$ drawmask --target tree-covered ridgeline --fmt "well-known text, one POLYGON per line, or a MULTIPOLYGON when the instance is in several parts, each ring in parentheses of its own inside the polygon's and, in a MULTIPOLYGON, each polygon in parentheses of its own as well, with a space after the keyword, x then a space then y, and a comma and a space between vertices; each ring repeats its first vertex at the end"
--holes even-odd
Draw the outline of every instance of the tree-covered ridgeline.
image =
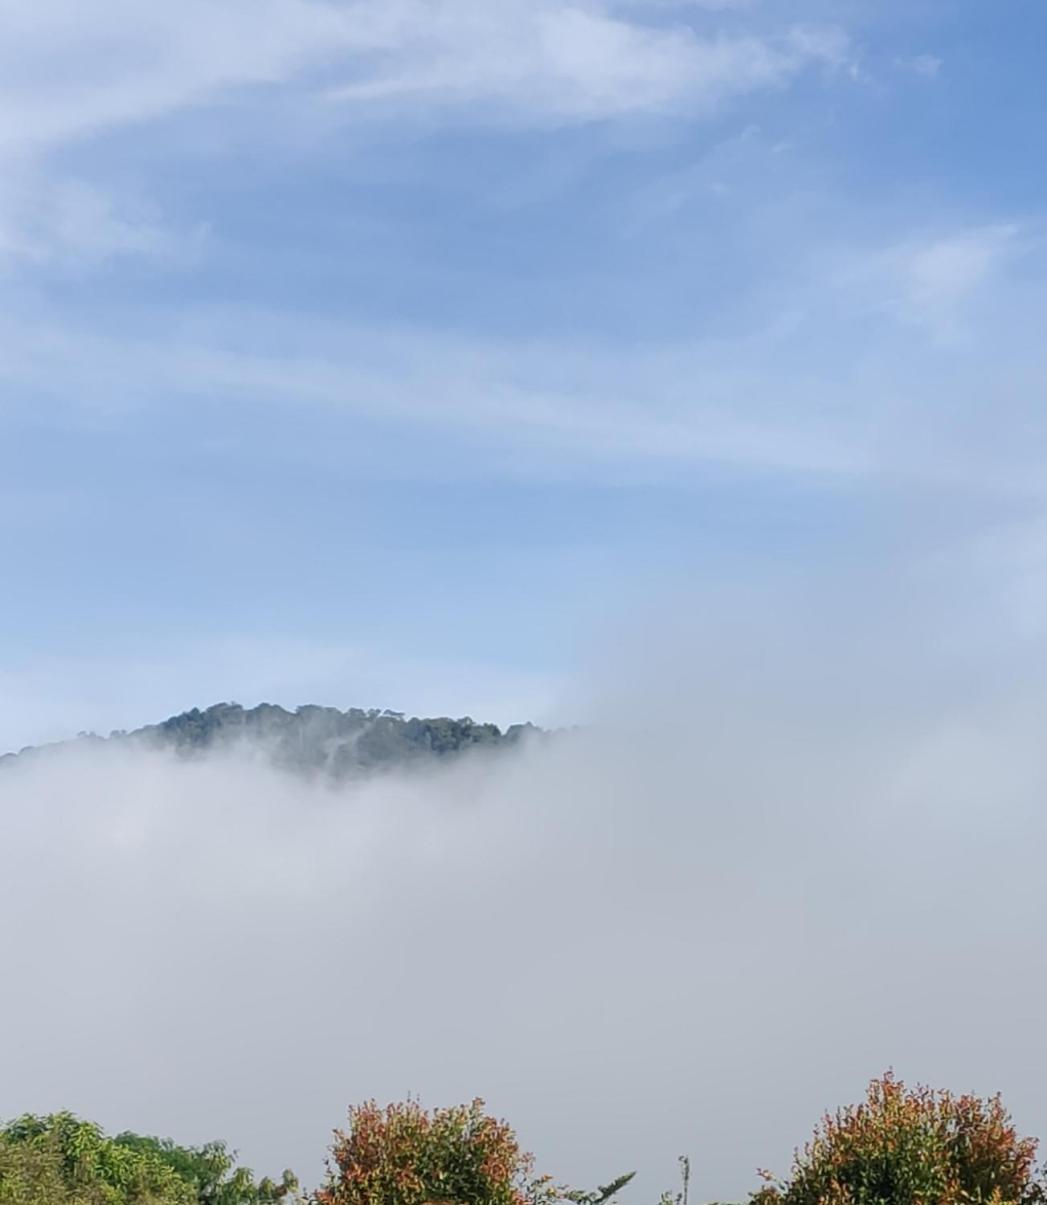
MULTIPOLYGON (((267 702, 248 709, 237 703, 219 703, 202 710, 196 707, 158 723, 127 732, 118 730, 105 737, 82 732, 76 741, 152 750, 167 750, 188 758, 211 752, 242 750, 259 752, 284 770, 341 778, 425 764, 477 750, 496 750, 517 746, 524 738, 541 733, 531 723, 512 725, 503 731, 499 726, 463 717, 407 718, 403 713, 386 710, 303 705, 292 711, 267 702)), ((0 757, 0 765, 75 743, 43 746, 0 757)))

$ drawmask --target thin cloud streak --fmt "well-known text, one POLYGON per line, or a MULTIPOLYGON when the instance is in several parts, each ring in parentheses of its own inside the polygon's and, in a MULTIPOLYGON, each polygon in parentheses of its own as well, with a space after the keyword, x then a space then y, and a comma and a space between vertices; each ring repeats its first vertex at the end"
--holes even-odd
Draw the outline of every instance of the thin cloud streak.
POLYGON ((700 38, 684 27, 657 27, 614 15, 599 3, 588 3, 452 0, 436 5, 410 0, 358 0, 354 3, 324 3, 319 0, 234 0, 221 6, 200 2, 142 8, 124 0, 107 0, 93 9, 91 24, 85 27, 82 9, 68 0, 45 0, 29 14, 7 5, 0 62, 0 153, 39 151, 124 126, 137 125, 216 100, 225 91, 285 84, 316 71, 361 77, 341 85, 345 96, 416 95, 427 101, 444 91, 457 103, 501 97, 511 103, 516 114, 583 120, 613 116, 632 109, 662 110, 692 103, 705 104, 782 81, 818 61, 835 61, 826 41, 805 39, 787 31, 778 37, 700 38), (55 84, 55 62, 64 64, 60 87, 55 84))
POLYGON ((413 421, 515 447, 553 450, 598 462, 628 459, 691 463, 725 463, 776 471, 849 476, 866 471, 865 453, 820 425, 804 428, 801 414, 793 412, 786 423, 765 412, 759 396, 745 399, 745 376, 723 375, 717 363, 707 366, 704 383, 702 361, 668 353, 660 371, 658 353, 640 354, 634 363, 603 350, 590 356, 549 345, 511 346, 424 335, 344 329, 335 349, 274 355, 190 343, 138 341, 23 329, 9 341, 19 351, 0 371, 9 380, 68 396, 63 383, 49 379, 54 362, 76 362, 80 404, 118 412, 135 409, 159 395, 206 399, 216 394, 270 404, 331 407, 396 422, 413 421), (675 370, 687 367, 697 374, 686 389, 676 384, 675 370))
POLYGON ((836 484, 928 484, 1035 499, 1044 495, 1039 459, 1043 417, 1031 403, 1044 369, 1033 316, 1044 306, 1039 274, 1011 275, 1017 251, 1034 241, 1010 225, 996 224, 880 247, 812 252, 794 272, 808 271, 805 288, 782 296, 789 310, 762 328, 718 337, 611 344, 605 340, 495 339, 430 329, 375 327, 255 310, 188 310, 165 322, 162 340, 147 330, 118 337, 64 324, 5 322, 1 333, 9 352, 0 368, 11 398, 8 407, 54 405, 72 421, 77 412, 115 417, 171 404, 230 405, 311 409, 384 423, 397 430, 431 429, 450 447, 464 443, 496 449, 503 469, 537 476, 567 464, 596 474, 708 466, 836 484), (1000 420, 1001 409, 1025 415, 1022 439, 1000 420))
MULTIPOLYGON (((442 0, 360 0, 338 3, 315 0, 233 0, 218 6, 200 0, 143 7, 124 0, 102 0, 85 24, 82 7, 67 0, 44 0, 28 14, 8 4, 0 44, 0 163, 9 188, 26 194, 25 205, 0 194, 0 255, 27 263, 65 263, 74 269, 136 254, 175 261, 190 258, 199 230, 188 236, 134 216, 134 202, 100 183, 67 178, 57 163, 70 149, 235 103, 245 113, 263 101, 319 130, 340 123, 467 121, 496 125, 584 124, 638 115, 703 116, 750 92, 783 88, 805 71, 821 67, 836 71, 848 57, 846 33, 834 27, 791 26, 772 31, 696 33, 686 22, 652 23, 594 2, 568 3, 558 0, 442 0)), ((234 139, 227 106, 211 124, 207 138, 234 139)))
MULTIPOLYGON (((376 70, 363 72, 363 79, 331 90, 332 99, 361 103, 405 98, 446 104, 460 110, 481 103, 503 105, 507 114, 567 121, 605 119, 634 113, 709 110, 737 95, 780 86, 805 69, 820 64, 838 67, 846 54, 846 36, 839 30, 790 29, 780 37, 728 36, 701 37, 686 26, 654 27, 635 24, 602 12, 599 7, 544 3, 532 4, 505 3, 492 9, 464 3, 444 7, 439 21, 428 20, 418 5, 390 23, 390 43, 376 70)), ((491 108, 469 109, 469 121, 490 121, 491 108)))

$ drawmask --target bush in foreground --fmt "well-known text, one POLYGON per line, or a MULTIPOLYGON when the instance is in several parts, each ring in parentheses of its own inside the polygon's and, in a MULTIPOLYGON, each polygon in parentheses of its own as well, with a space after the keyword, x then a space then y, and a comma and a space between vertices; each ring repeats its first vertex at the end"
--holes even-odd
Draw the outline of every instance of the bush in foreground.
POLYGON ((45 1117, 23 1116, 0 1131, 0 1205, 197 1205, 192 1189, 161 1161, 150 1155, 120 1147, 95 1125, 65 1113, 45 1117))
MULTIPOLYGON (((1036 1140, 1019 1136, 999 1097, 958 1096, 921 1087, 910 1090, 890 1073, 871 1083, 863 1103, 826 1115, 809 1143, 796 1156, 790 1177, 779 1182, 765 1173, 766 1185, 751 1197, 750 1205, 1047 1205, 1047 1192, 1035 1166, 1036 1140)), ((481 1099, 470 1104, 426 1112, 414 1100, 381 1108, 372 1101, 351 1109, 347 1130, 335 1132, 325 1185, 306 1198, 308 1205, 606 1205, 632 1178, 630 1173, 593 1192, 572 1191, 534 1172, 532 1157, 522 1150, 510 1126, 486 1114, 481 1099)), ((301 1201, 293 1175, 257 1182, 218 1141, 194 1148, 128 1133, 110 1139, 99 1127, 65 1112, 43 1117, 26 1115, 0 1128, 0 1205, 275 1205, 301 1201)), ((690 1162, 681 1157, 681 1191, 662 1195, 661 1205, 688 1205, 690 1162)))
POLYGON ((919 1087, 911 1090, 889 1073, 870 1084, 865 1102, 826 1115, 811 1141, 797 1154, 791 1176, 781 1183, 764 1174, 769 1183, 752 1197, 756 1205, 1003 1205, 1045 1205, 1047 1201, 1035 1169, 1036 1139, 1019 1137, 998 1096, 987 1100, 919 1087))
POLYGON ((511 1127, 485 1113, 483 1100, 477 1099, 468 1105, 424 1111, 416 1101, 388 1105, 383 1110, 374 1101, 350 1109, 347 1131, 336 1131, 327 1185, 315 1194, 316 1205, 434 1205, 445 1201, 461 1205, 550 1205, 561 1200, 583 1205, 603 1205, 633 1177, 625 1175, 593 1193, 569 1192, 545 1176, 535 1177, 532 1155, 523 1152, 511 1127))
POLYGON ((44 1116, 24 1115, 0 1129, 0 1205, 269 1205, 290 1200, 298 1184, 288 1172, 279 1183, 264 1179, 256 1183, 249 1169, 235 1167, 235 1159, 222 1142, 213 1142, 197 1148, 182 1147, 168 1140, 125 1133, 111 1139, 96 1125, 66 1112, 44 1116))
POLYGON ((512 1129, 484 1113, 480 1099, 470 1105, 439 1109, 430 1114, 413 1101, 380 1108, 373 1101, 350 1109, 348 1130, 335 1133, 328 1184, 315 1195, 319 1205, 423 1205, 435 1201, 454 1201, 464 1205, 526 1205, 533 1162, 520 1148, 512 1129))

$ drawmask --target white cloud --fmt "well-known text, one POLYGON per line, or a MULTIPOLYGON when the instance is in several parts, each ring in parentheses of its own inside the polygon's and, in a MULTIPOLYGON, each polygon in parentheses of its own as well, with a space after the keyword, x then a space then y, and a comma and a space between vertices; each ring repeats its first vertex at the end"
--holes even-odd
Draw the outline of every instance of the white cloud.
MULTIPOLYGON (((286 407, 384 423, 412 438, 439 440, 441 461, 466 474, 656 481, 685 480, 699 467, 804 478, 822 485, 895 481, 1041 497, 1044 477, 1034 437, 1044 424, 1027 399, 1038 397, 1045 367, 1035 316, 1043 310, 1042 288, 1033 280, 1016 293, 1011 278, 993 279, 998 261, 1019 237, 1002 224, 847 253, 805 250, 791 275, 757 306, 750 329, 718 338, 587 343, 576 337, 500 341, 447 331, 355 325, 252 309, 181 311, 132 336, 43 321, 0 323, 0 341, 8 349, 0 368, 7 395, 93 411, 99 416, 148 407, 199 406, 286 407)), ((377 458, 365 471, 399 477, 403 462, 377 458)), ((413 474, 433 471, 412 461, 413 474)))
POLYGON ((114 196, 83 180, 53 177, 31 168, 22 172, 11 164, 0 184, 0 266, 88 268, 108 259, 130 257, 153 259, 168 268, 189 265, 197 261, 207 235, 203 226, 180 231, 169 226, 153 205, 125 196, 114 196))
POLYGON ((899 261, 909 299, 918 312, 932 313, 947 309, 960 302, 984 283, 994 269, 1011 249, 1019 228, 1012 224, 1002 224, 968 230, 930 241, 926 244, 899 250, 899 261))
POLYGON ((38 150, 119 126, 144 122, 204 101, 231 87, 280 82, 308 65, 326 60, 358 40, 351 13, 334 5, 300 0, 225 0, 220 5, 201 0, 143 6, 128 0, 106 0, 93 6, 88 21, 83 6, 72 0, 46 0, 29 8, 9 0, 3 5, 4 37, 0 45, 0 152, 38 150))
POLYGON ((955 339, 963 327, 964 314, 1022 249, 1022 228, 1013 222, 1001 222, 913 236, 893 244, 843 257, 848 264, 839 274, 840 281, 864 294, 873 308, 879 308, 907 324, 922 328, 935 338, 947 341, 955 339))
POLYGON ((796 25, 788 31, 788 41, 798 61, 805 63, 820 63, 835 69, 845 69, 852 75, 858 75, 858 67, 849 38, 843 29, 835 25, 796 25))
POLYGON ((228 0, 142 5, 129 0, 99 0, 86 21, 84 6, 72 0, 44 0, 30 7, 0 0, 0 165, 8 182, 25 175, 42 181, 39 198, 21 215, 9 195, 0 195, 0 254, 31 261, 99 262, 116 255, 191 256, 196 232, 174 236, 92 182, 64 180, 48 161, 59 151, 94 137, 162 119, 258 87, 313 89, 309 102, 326 122, 334 110, 355 119, 454 112, 482 121, 575 122, 671 111, 703 112, 752 90, 780 87, 812 64, 839 65, 847 43, 835 30, 786 29, 777 36, 699 36, 685 23, 649 23, 630 10, 618 13, 600 0, 228 0))
POLYGON ((912 72, 927 79, 934 79, 939 76, 944 62, 942 58, 933 54, 925 53, 908 58, 899 58, 894 61, 898 67, 912 72))
MULTIPOLYGON (((1031 432, 1043 426, 1028 400, 1039 395, 1045 365, 1036 317, 1043 310, 1042 273, 1008 271, 1013 256, 1036 247, 1029 228, 1001 222, 894 239, 884 247, 805 243, 752 308, 747 328, 674 341, 583 341, 575 333, 538 340, 482 338, 450 331, 333 322, 276 311, 204 308, 158 316, 136 334, 111 334, 62 323, 8 321, 0 330, 7 351, 0 370, 8 395, 105 412, 177 405, 311 408, 388 425, 410 440, 426 431, 457 472, 542 478, 584 474, 600 480, 685 480, 697 467, 720 466, 736 472, 787 475, 820 483, 905 482, 1041 497, 1044 477, 1031 432)), ((396 477, 404 471, 400 461, 378 458, 366 471, 396 477)), ((420 459, 411 472, 431 472, 420 459)))
POLYGON ((674 10, 680 12, 688 10, 704 10, 718 12, 743 9, 751 7, 755 0, 610 0, 609 7, 614 10, 625 12, 662 11, 674 10))
POLYGON ((682 466, 713 462, 777 472, 846 476, 867 472, 869 458, 843 423, 827 423, 824 407, 808 402, 803 379, 780 383, 769 396, 762 373, 750 370, 757 345, 740 341, 712 347, 664 346, 648 352, 567 346, 557 342, 503 343, 412 331, 297 323, 287 316, 239 315, 202 317, 208 336, 166 334, 162 339, 137 340, 10 323, 0 333, 13 352, 0 366, 0 380, 46 391, 104 411, 155 403, 156 398, 177 396, 187 400, 220 397, 263 405, 321 406, 394 422, 422 423, 442 432, 480 440, 537 464, 565 458, 576 464, 682 466), (236 330, 270 331, 271 346, 237 347, 236 330), (55 364, 70 365, 76 385, 56 375, 55 364))
POLYGON ((53 154, 103 133, 149 122, 213 99, 233 88, 283 82, 305 67, 322 62, 356 39, 350 14, 335 6, 303 0, 187 0, 178 4, 139 5, 128 0, 104 0, 87 10, 73 0, 45 0, 30 7, 0 1, 3 30, 0 51, 0 253, 10 261, 84 266, 121 256, 160 257, 169 263, 191 261, 200 249, 201 230, 172 231, 147 201, 112 194, 92 181, 69 178, 52 164, 53 154))
POLYGON ((399 17, 386 23, 384 55, 364 65, 358 78, 333 90, 333 97, 353 102, 436 101, 458 106, 493 102, 496 110, 479 109, 476 115, 484 121, 501 112, 555 120, 585 120, 668 110, 704 110, 746 92, 780 85, 813 63, 839 64, 847 39, 837 30, 790 29, 780 38, 745 36, 700 36, 686 25, 652 26, 616 16, 601 5, 505 0, 498 7, 461 0, 440 6, 438 20, 425 17, 423 5, 402 0, 395 7, 399 17))
POLYGON ((341 4, 316 0, 189 0, 177 5, 139 5, 127 0, 107 0, 92 7, 90 23, 74 0, 45 0, 29 9, 9 1, 4 7, 4 38, 0 50, 0 153, 51 146, 124 125, 144 122, 210 100, 228 89, 284 82, 322 64, 348 77, 335 94, 356 101, 438 97, 464 103, 505 102, 519 115, 580 120, 669 107, 704 106, 753 89, 781 84, 811 63, 836 59, 840 34, 785 33, 782 37, 698 37, 687 25, 651 25, 614 12, 598 0, 360 0, 341 4))
POLYGON ((703 1199, 742 1200, 763 1165, 783 1171, 823 1109, 855 1098, 884 1067, 955 1090, 1002 1091, 1023 1132, 1042 1133, 1047 1120, 1040 1068, 1047 986, 1042 849, 1047 836, 1042 648, 1011 648, 1019 672, 1000 677, 998 662, 940 647, 948 622, 982 637, 993 625, 977 577, 937 598, 918 594, 908 578, 790 592, 774 574, 740 608, 710 583, 653 611, 598 651, 603 671, 588 683, 608 729, 496 762, 348 786, 337 794, 223 759, 191 764, 88 750, 16 765, 0 776, 5 858, 0 907, 20 921, 0 928, 0 959, 9 976, 35 990, 0 992, 0 1023, 19 1038, 5 1054, 0 1115, 68 1106, 115 1129, 131 1127, 191 1141, 226 1136, 261 1172, 290 1165, 315 1184, 330 1131, 351 1101, 419 1093, 430 1106, 485 1094, 553 1174, 587 1186, 637 1167, 636 1201, 651 1201, 669 1183, 679 1152, 701 1156, 703 1199), (995 1024, 1000 982, 970 970, 1001 961, 1023 968, 1020 999, 1007 997, 1007 1025, 995 1024))

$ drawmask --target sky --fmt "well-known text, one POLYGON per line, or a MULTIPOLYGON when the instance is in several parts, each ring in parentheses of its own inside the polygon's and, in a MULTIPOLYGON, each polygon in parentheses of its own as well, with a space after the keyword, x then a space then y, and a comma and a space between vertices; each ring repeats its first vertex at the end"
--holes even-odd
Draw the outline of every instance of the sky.
POLYGON ((818 1117, 892 1064, 904 1079, 1005 1096, 1022 1130, 1047 1137, 1041 1078, 1047 993, 1043 874, 1047 636, 1045 108, 1043 5, 905 0, 156 0, 0 0, 0 749, 147 723, 214 701, 315 703, 583 726, 562 742, 333 792, 232 760, 178 763, 85 744, 7 765, 1 778, 0 962, 20 989, 1 993, 0 1116, 58 1108, 191 1142, 224 1136, 265 1172, 290 1164, 315 1183, 328 1137, 351 1101, 419 1094, 432 1105, 485 1095, 551 1171, 585 1187, 637 1167, 636 1205, 672 1187, 678 1154, 694 1158, 694 1198, 743 1200, 760 1165, 782 1172, 818 1117))
POLYGON ((1043 82, 1038 53, 1047 18, 1039 4, 718 0, 212 0, 160 5, 44 0, 28 9, 11 0, 0 7, 0 524, 0 742, 4 747, 144 722, 221 699, 330 703, 550 722, 567 719, 572 679, 605 631, 656 593, 749 582, 778 568, 824 580, 854 562, 922 564, 1004 548, 1017 623, 1035 623, 1043 531, 1043 82))

